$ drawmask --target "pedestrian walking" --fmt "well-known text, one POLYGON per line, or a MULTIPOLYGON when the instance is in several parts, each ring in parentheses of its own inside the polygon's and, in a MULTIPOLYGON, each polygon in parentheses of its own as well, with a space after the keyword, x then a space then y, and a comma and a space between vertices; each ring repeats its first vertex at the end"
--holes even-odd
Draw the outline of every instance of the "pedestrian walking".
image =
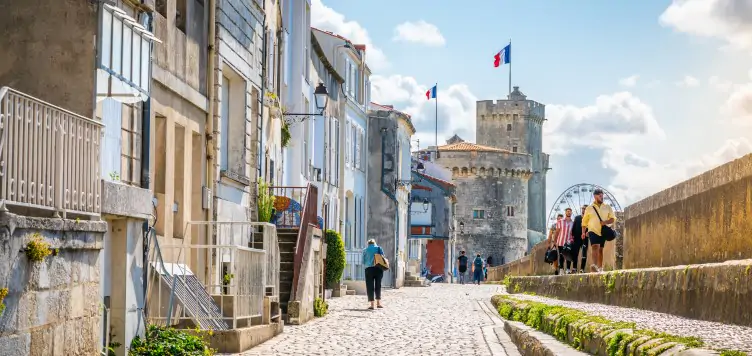
POLYGON ((571 273, 571 269, 572 261, 571 261, 565 257, 566 254, 563 247, 569 242, 573 240, 572 233, 572 229, 573 223, 571 215, 572 215, 572 208, 565 208, 565 217, 562 219, 557 221, 555 230, 556 244, 558 251, 558 260, 559 270, 557 270, 557 274, 567 274, 571 273), (566 269, 564 267, 566 259, 566 269))
POLYGON ((381 301, 381 284, 384 272, 384 269, 388 269, 388 262, 384 256, 384 252, 382 248, 376 244, 375 239, 369 239, 368 245, 362 252, 363 263, 366 267, 365 272, 366 288, 368 300, 371 305, 367 308, 371 310, 375 308, 383 308, 381 301))
POLYGON ((460 284, 465 284, 465 277, 467 270, 468 261, 468 257, 465 254, 465 250, 461 250, 461 255, 457 258, 456 265, 458 272, 458 279, 460 284))
MULTIPOLYGON (((556 218, 556 222, 550 227, 548 236, 549 250, 553 249, 556 256, 552 256, 552 262, 547 260, 546 263, 552 263, 555 275, 558 275, 560 266, 559 267, 558 255, 557 239, 556 231, 558 224, 563 218, 563 214, 558 214, 556 218)), ((547 251, 547 256, 548 254, 549 251, 547 251)))
MULTIPOLYGON (((587 256, 589 241, 586 235, 587 229, 582 226, 582 220, 588 205, 583 205, 580 210, 580 214, 576 216, 573 220, 572 234, 576 243, 576 250, 579 255, 581 255, 579 272, 584 274, 587 262, 587 256)), ((574 255, 573 267, 576 271, 578 258, 574 255)))
MULTIPOLYGON (((593 191, 594 200, 592 204, 587 208, 583 217, 582 224, 583 228, 587 228, 587 236, 591 245, 594 262, 591 266, 591 270, 595 272, 601 272, 603 267, 603 249, 607 240, 612 240, 615 236, 615 232, 608 226, 615 222, 616 218, 613 210, 611 206, 603 201, 603 192, 600 188, 593 191)), ((585 237, 585 231, 581 237, 585 237)))
POLYGON ((484 262, 482 258, 480 253, 478 253, 475 258, 473 262, 473 282, 478 285, 479 285, 481 281, 483 278, 483 272, 484 262))

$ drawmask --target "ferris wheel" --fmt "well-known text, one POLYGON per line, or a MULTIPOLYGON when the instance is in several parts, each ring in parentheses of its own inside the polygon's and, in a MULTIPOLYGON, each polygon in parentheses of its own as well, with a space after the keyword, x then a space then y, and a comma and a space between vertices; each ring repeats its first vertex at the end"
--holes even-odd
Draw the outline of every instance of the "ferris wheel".
POLYGON ((565 208, 571 208, 574 215, 579 215, 581 206, 591 204, 593 200, 592 192, 596 189, 601 189, 604 193, 604 201, 612 207, 615 212, 623 212, 622 208, 618 202, 612 194, 604 188, 596 184, 584 183, 580 183, 567 188, 557 199, 552 206, 548 216, 548 222, 549 226, 555 222, 557 214, 564 214, 565 208))

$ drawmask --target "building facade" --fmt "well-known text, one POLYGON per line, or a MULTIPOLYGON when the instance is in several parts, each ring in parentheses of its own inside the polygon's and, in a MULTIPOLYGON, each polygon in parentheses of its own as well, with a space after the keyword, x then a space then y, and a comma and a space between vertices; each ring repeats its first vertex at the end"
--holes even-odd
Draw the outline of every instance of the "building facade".
POLYGON ((368 192, 366 188, 366 177, 370 174, 367 162, 366 138, 369 132, 366 116, 370 95, 370 70, 366 63, 366 48, 362 45, 354 44, 341 36, 314 28, 312 32, 330 63, 337 73, 342 73, 344 83, 328 90, 337 92, 340 99, 341 119, 337 119, 341 146, 337 151, 339 163, 342 168, 340 172, 339 211, 339 227, 345 243, 347 264, 345 279, 364 280, 361 251, 365 246, 367 240, 366 236, 368 192))
POLYGON ((384 250, 392 268, 384 274, 383 285, 398 288, 403 286, 408 259, 407 240, 410 225, 409 214, 410 196, 412 181, 410 146, 410 138, 416 132, 409 116, 388 106, 373 104, 369 112, 368 158, 368 174, 367 236, 374 239, 384 250))
POLYGON ((451 258, 451 241, 454 235, 454 219, 455 185, 448 181, 429 175, 424 168, 427 163, 414 159, 412 177, 410 217, 410 237, 408 241, 408 254, 409 262, 418 261, 417 266, 425 269, 433 275, 447 274, 452 271, 451 258))

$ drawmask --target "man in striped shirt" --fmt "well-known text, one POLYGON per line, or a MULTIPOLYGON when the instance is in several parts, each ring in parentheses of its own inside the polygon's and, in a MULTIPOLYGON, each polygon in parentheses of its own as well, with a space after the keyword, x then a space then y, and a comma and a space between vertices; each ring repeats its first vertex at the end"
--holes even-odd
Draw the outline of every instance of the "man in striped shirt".
POLYGON ((564 266, 565 256, 564 258, 563 248, 568 242, 572 240, 572 229, 574 224, 572 218, 572 208, 565 208, 565 215, 564 219, 558 220, 556 224, 556 229, 555 233, 556 239, 556 245, 558 249, 558 261, 559 269, 556 274, 564 273, 568 275, 571 271, 571 261, 567 260, 566 263, 566 269, 562 270, 564 266))

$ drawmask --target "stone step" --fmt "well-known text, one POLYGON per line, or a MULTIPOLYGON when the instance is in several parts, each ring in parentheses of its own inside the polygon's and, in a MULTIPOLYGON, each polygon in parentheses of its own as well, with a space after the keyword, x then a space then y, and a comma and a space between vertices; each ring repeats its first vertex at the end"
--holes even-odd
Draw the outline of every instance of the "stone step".
POLYGON ((412 280, 406 280, 405 282, 405 286, 408 287, 426 287, 430 285, 424 280, 416 280, 418 281, 412 280))
POLYGON ((351 295, 356 295, 356 291, 355 290, 351 290, 349 289, 346 291, 346 295, 350 296, 351 295))

